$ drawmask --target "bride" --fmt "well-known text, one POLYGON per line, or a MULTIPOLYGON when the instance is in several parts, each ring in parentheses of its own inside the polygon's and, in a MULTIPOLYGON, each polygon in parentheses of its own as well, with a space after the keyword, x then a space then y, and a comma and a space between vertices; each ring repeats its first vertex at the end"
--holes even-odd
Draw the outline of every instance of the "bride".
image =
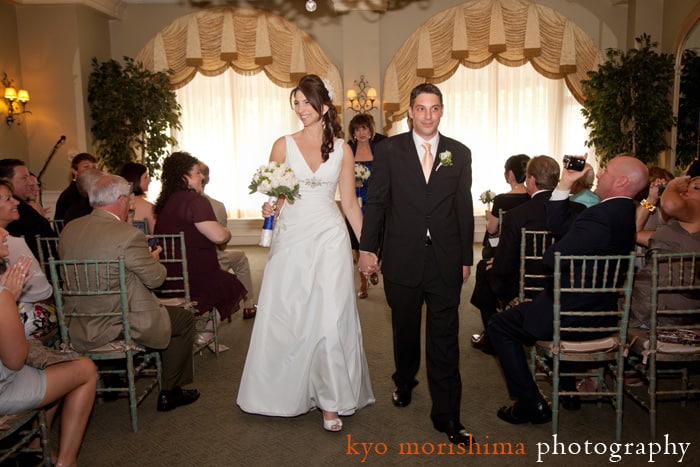
POLYGON ((273 146, 269 160, 287 164, 292 168, 300 185, 300 199, 285 203, 281 197, 274 209, 268 202, 263 207, 263 216, 277 214, 272 243, 261 286, 258 310, 236 403, 246 412, 274 416, 297 416, 317 407, 323 412, 323 428, 336 432, 342 429, 341 415, 349 415, 374 401, 364 349, 354 290, 353 267, 349 237, 344 219, 335 202, 336 185, 340 191, 342 209, 358 239, 361 231, 362 216, 355 192, 354 161, 352 152, 348 145, 336 137, 340 131, 331 91, 322 79, 315 75, 305 75, 289 95, 295 112, 304 127, 299 132, 279 138, 273 146))

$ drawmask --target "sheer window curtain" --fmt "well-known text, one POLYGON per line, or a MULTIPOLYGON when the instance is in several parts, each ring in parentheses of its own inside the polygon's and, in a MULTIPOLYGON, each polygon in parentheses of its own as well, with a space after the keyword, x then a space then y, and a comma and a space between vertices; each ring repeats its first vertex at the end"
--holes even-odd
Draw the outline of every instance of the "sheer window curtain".
MULTIPOLYGON (((475 214, 483 214, 485 207, 479 200, 479 195, 488 188, 497 194, 511 190, 503 175, 503 167, 507 158, 515 154, 548 155, 560 162, 564 154, 582 154, 586 152, 585 142, 587 138, 581 107, 568 90, 564 81, 547 79, 538 73, 528 64, 518 67, 506 67, 494 61, 487 66, 479 69, 471 69, 461 66, 451 78, 438 84, 443 94, 444 112, 440 126, 440 132, 467 145, 472 151, 472 169, 473 175, 472 194, 474 202, 475 214)), ((394 134, 407 131, 405 120, 399 125, 395 125, 389 133, 394 134)), ((597 169, 593 156, 589 157, 589 162, 597 169)))
POLYGON ((226 206, 230 218, 261 218, 260 207, 267 198, 259 194, 249 194, 248 186, 255 170, 260 166, 267 163, 273 143, 280 136, 300 130, 300 124, 290 105, 289 95, 291 89, 277 86, 262 72, 255 75, 241 75, 230 69, 223 74, 211 77, 198 74, 190 83, 176 91, 178 101, 182 108, 182 130, 176 133, 179 150, 187 151, 210 166, 210 182, 205 189, 208 195, 223 202, 226 206))
MULTIPOLYGON (((443 93, 445 111, 439 128, 442 133, 466 144, 472 152, 474 214, 482 214, 485 208, 478 199, 483 191, 490 189, 497 194, 510 190, 503 176, 503 166, 507 158, 513 154, 548 155, 560 161, 563 154, 584 154, 587 135, 580 106, 569 92, 563 80, 550 80, 537 73, 529 64, 519 67, 507 67, 494 62, 480 70, 462 67, 448 80, 438 85, 443 93)), ((249 195, 248 185, 255 169, 268 161, 273 142, 279 137, 301 129, 300 124, 289 104, 289 89, 276 86, 262 73, 252 76, 244 76, 229 70, 222 75, 210 77, 199 74, 187 85, 176 92, 183 111, 182 122, 183 130, 176 135, 181 148, 210 165, 211 181, 206 190, 209 195, 225 203, 231 218, 259 218, 264 195, 249 195)), ((407 131, 405 121, 393 126, 390 134, 407 131)), ((595 161, 589 160, 596 169, 595 161)))

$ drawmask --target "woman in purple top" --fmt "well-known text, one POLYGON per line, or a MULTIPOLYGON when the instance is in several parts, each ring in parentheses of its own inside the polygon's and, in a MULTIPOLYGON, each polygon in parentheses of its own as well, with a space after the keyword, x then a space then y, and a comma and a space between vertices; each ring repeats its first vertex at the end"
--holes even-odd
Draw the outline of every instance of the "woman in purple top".
MULTIPOLYGON (((226 244, 231 237, 230 230, 218 223, 210 203, 202 194, 203 190, 202 181, 204 177, 201 173, 198 159, 185 152, 175 152, 164 160, 162 176, 162 190, 155 204, 156 222, 154 234, 176 234, 182 231, 185 235, 191 296, 196 301, 199 312, 203 313, 215 307, 218 312, 218 319, 226 319, 240 308, 240 302, 245 295, 246 289, 234 275, 220 269, 217 257, 217 245, 226 244)), ((179 275, 176 264, 165 264, 169 275, 179 275)))

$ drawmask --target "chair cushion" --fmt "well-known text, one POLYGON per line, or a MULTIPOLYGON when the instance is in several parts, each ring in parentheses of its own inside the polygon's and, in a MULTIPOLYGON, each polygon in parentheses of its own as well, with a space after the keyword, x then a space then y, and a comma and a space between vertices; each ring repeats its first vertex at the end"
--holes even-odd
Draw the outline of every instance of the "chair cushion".
POLYGON ((119 340, 110 342, 102 346, 90 350, 86 353, 102 353, 121 352, 132 351, 143 352, 146 350, 145 347, 135 343, 128 345, 123 340, 119 340))
MULTIPOLYGON (((649 330, 640 328, 630 328, 628 332, 632 343, 631 349, 636 353, 642 355, 644 364, 646 364, 648 357, 652 352, 650 348, 649 334, 649 330)), ((657 338, 657 345, 656 352, 668 354, 700 354, 700 345, 691 345, 678 343, 664 342, 657 338)))
MULTIPOLYGON (((620 340, 618 334, 592 340, 580 341, 560 341, 560 353, 576 354, 606 352, 615 350, 619 346, 620 340)), ((554 353, 553 341, 537 341, 537 346, 547 348, 550 352, 554 353)))
MULTIPOLYGON (((12 414, 0 416, 0 431, 4 431, 14 429, 18 427, 23 425, 39 412, 36 410, 32 410, 28 411, 22 412, 16 414, 12 414)), ((2 433, 0 436, 4 436, 6 433, 2 433)))
POLYGON ((195 308, 198 302, 194 301, 186 302, 185 297, 169 297, 167 298, 159 297, 160 304, 164 306, 168 306, 186 308, 195 308))

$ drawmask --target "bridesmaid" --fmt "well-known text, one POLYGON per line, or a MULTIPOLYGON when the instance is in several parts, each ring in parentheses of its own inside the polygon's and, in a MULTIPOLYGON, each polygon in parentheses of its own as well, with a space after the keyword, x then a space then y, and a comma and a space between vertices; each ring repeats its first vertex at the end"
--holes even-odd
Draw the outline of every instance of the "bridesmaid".
MULTIPOLYGON (((356 164, 360 164, 366 167, 371 175, 374 149, 377 142, 384 138, 383 135, 375 133, 375 125, 373 117, 369 114, 358 114, 349 122, 348 133, 353 136, 349 144, 353 152, 356 164)), ((361 206, 364 215, 364 206, 367 200, 368 186, 368 179, 361 182, 356 182, 358 190, 358 198, 362 199, 361 206)), ((354 261, 356 264, 359 254, 359 243, 352 229, 348 222, 348 232, 349 232, 354 261)), ((361 287, 357 298, 364 299, 368 297, 368 278, 363 274, 359 274, 361 287)), ((372 273, 369 277, 369 281, 375 286, 378 282, 378 277, 377 273, 372 273)))

